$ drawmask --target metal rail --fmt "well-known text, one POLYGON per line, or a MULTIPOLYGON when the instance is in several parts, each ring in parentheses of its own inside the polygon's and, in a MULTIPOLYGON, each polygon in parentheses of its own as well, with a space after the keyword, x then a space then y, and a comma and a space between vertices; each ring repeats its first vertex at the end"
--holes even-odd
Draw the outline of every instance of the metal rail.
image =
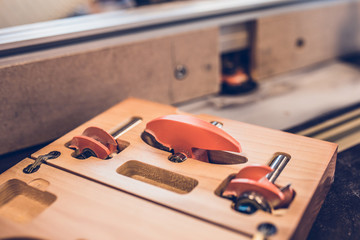
POLYGON ((208 0, 202 1, 184 1, 168 3, 106 13, 70 18, 0 29, 0 57, 5 57, 40 50, 80 43, 139 32, 191 23, 202 22, 221 23, 220 19, 234 20, 234 16, 238 19, 240 15, 247 15, 240 18, 243 21, 247 19, 253 19, 267 11, 275 9, 292 8, 296 8, 301 4, 315 5, 321 2, 339 2, 339 0, 318 0, 314 1, 306 0, 230 0, 223 1, 208 0))

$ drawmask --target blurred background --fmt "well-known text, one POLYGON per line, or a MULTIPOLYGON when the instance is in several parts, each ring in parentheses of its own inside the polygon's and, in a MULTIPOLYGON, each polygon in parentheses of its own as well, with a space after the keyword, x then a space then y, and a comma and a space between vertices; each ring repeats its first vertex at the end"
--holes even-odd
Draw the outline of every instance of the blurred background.
POLYGON ((111 0, 67 0, 55 1, 51 0, 49 1, 37 0, 33 1, 21 0, 1 0, 0 19, 0 28, 8 27, 52 20, 70 17, 113 11, 123 9, 132 8, 146 4, 151 4, 151 1, 145 1, 123 0, 119 1, 111 0))

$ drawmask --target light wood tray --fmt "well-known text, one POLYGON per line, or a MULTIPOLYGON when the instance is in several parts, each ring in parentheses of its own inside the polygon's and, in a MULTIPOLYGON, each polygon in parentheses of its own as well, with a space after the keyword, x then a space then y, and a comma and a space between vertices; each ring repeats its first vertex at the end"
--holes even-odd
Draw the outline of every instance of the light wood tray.
MULTIPOLYGON (((229 165, 218 165, 201 162, 193 159, 189 159, 182 163, 173 163, 168 160, 169 153, 154 148, 144 143, 140 136, 147 122, 159 116, 170 114, 179 113, 177 109, 169 106, 136 99, 128 99, 96 117, 60 138, 34 154, 34 158, 54 150, 61 151, 61 157, 48 161, 48 165, 76 175, 90 182, 96 182, 105 186, 110 187, 111 191, 127 193, 155 203, 170 211, 175 211, 202 221, 207 224, 229 230, 244 238, 251 238, 257 231, 258 225, 265 222, 274 224, 278 230, 277 234, 269 238, 283 239, 294 238, 305 238, 320 208, 333 179, 336 159, 337 145, 335 144, 243 123, 211 116, 203 115, 197 116, 207 121, 217 120, 224 124, 223 129, 240 142, 244 154, 249 160, 247 164, 229 165), (276 183, 283 186, 290 183, 296 192, 296 196, 289 208, 279 214, 271 214, 259 211, 251 215, 247 215, 237 212, 231 208, 231 201, 217 196, 214 192, 229 175, 236 173, 245 166, 251 164, 267 164, 277 152, 284 152, 291 155, 291 160, 281 174, 276 183), (92 157, 82 160, 72 157, 73 150, 65 146, 74 136, 79 135, 89 126, 98 126, 109 132, 128 121, 132 116, 138 116, 144 119, 141 123, 120 137, 118 141, 130 143, 127 148, 109 160, 102 160, 92 157)), ((130 223, 136 224, 137 217, 123 216, 130 223)), ((75 182, 69 187, 78 193, 82 191, 75 182)), ((45 172, 47 168, 40 167, 38 174, 45 172)), ((120 207, 116 204, 108 203, 115 209, 120 207)), ((158 216, 158 211, 154 208, 153 215, 158 216)), ((126 211, 134 212, 138 210, 128 208, 126 211)), ((164 230, 169 226, 164 225, 164 230)), ((208 237, 212 237, 210 232, 208 237)))
POLYGON ((33 159, 26 159, 21 162, 0 176, 0 239, 30 239, 34 240, 47 239, 156 239, 191 239, 195 237, 199 239, 239 239, 239 235, 233 232, 197 219, 160 206, 150 202, 101 185, 88 180, 46 165, 41 166, 41 170, 32 174, 23 174, 22 169, 32 163, 33 159), (9 199, 3 202, 5 195, 9 199))

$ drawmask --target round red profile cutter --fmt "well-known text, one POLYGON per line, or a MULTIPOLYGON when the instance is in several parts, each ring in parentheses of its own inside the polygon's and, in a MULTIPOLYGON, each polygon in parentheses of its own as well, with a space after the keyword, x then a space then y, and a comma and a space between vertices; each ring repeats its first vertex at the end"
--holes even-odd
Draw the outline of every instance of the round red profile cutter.
POLYGON ((172 153, 169 157, 169 160, 176 162, 182 162, 189 158, 196 159, 205 162, 220 164, 232 164, 243 163, 247 161, 245 157, 240 155, 241 149, 240 143, 222 129, 218 127, 223 125, 218 122, 211 123, 189 115, 166 115, 148 122, 144 131, 141 136, 144 141, 151 146, 172 153))
POLYGON ((83 135, 73 137, 73 138, 69 146, 71 148, 75 148, 78 153, 77 155, 81 158, 86 158, 89 156, 95 156, 101 159, 105 159, 113 153, 117 152, 117 147, 118 145, 114 137, 102 129, 97 127, 89 127, 81 134, 83 135))
POLYGON ((76 136, 72 139, 69 145, 70 148, 74 148, 77 152, 75 154, 77 158, 84 159, 89 157, 94 156, 98 158, 103 159, 109 158, 112 154, 119 152, 121 149, 116 139, 121 135, 142 121, 142 118, 138 117, 132 117, 129 122, 122 126, 117 130, 114 133, 110 134, 104 130, 98 127, 92 126, 85 129, 82 135, 76 136))
POLYGON ((290 155, 279 154, 270 162, 269 166, 263 165, 255 165, 247 166, 240 170, 238 174, 231 180, 223 192, 221 196, 232 198, 234 201, 234 209, 240 212, 251 214, 259 209, 271 213, 273 209, 286 208, 289 206, 295 196, 295 191, 291 188, 289 184, 284 187, 280 188, 274 183, 290 159, 290 155))

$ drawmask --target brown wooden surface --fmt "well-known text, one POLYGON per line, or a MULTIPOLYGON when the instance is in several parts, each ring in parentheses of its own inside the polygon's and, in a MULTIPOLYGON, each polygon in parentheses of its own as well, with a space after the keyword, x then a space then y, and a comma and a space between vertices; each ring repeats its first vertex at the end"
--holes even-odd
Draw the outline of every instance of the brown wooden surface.
POLYGON ((355 1, 351 2, 339 3, 329 6, 304 10, 271 16, 258 19, 256 25, 256 39, 254 43, 254 53, 253 76, 257 79, 261 79, 281 73, 296 69, 357 51, 360 49, 360 31, 359 27, 360 3, 355 1))
POLYGON ((41 166, 41 170, 32 174, 23 174, 22 169, 34 161, 27 158, 6 172, 0 175, 0 239, 24 239, 28 238, 35 239, 244 239, 241 235, 183 214, 168 209, 147 201, 68 173, 45 165, 41 166), (7 185, 8 181, 14 182, 14 178, 17 184, 7 185), (6 196, 10 197, 7 202, 1 200, 6 196), (24 185, 23 190, 18 189, 20 184, 24 185), (37 194, 30 195, 31 190, 37 194), (51 203, 48 196, 52 196, 51 203))
POLYGON ((140 36, 134 37, 133 41, 124 43, 120 37, 114 39, 99 41, 95 43, 63 48, 46 51, 30 58, 16 56, 14 61, 2 61, 0 68, 0 79, 1 83, 0 94, 0 118, 2 123, 0 127, 1 137, 0 154, 31 146, 57 138, 120 101, 130 96, 143 98, 158 102, 169 103, 179 102, 217 92, 219 87, 218 28, 211 28, 202 30, 139 40, 140 36), (180 81, 174 78, 174 69, 177 64, 186 65, 188 72, 187 77, 180 81))
POLYGON ((306 209, 300 222, 294 234, 293 239, 304 239, 303 234, 309 232, 313 224, 327 194, 329 190, 331 185, 334 181, 334 177, 336 164, 336 160, 337 154, 334 154, 331 160, 322 177, 319 182, 319 186, 314 193, 308 208, 306 209))
MULTIPOLYGON (((320 205, 324 199, 324 194, 312 196, 316 192, 326 192, 331 182, 319 183, 324 179, 333 177, 333 167, 337 146, 334 144, 239 122, 203 115, 199 117, 207 121, 216 120, 224 123, 224 130, 229 133, 241 143, 244 155, 250 160, 247 164, 235 165, 217 165, 206 163, 191 159, 179 164, 173 163, 167 160, 169 153, 150 147, 141 140, 140 135, 144 129, 147 122, 159 116, 178 112, 175 108, 168 106, 136 99, 128 99, 86 123, 34 154, 33 158, 54 150, 59 150, 63 154, 57 159, 49 160, 48 164, 55 166, 113 187, 153 201, 170 208, 178 210, 232 230, 249 237, 256 232, 256 227, 263 222, 271 222, 277 226, 278 232, 274 238, 291 238, 298 226, 307 231, 297 232, 296 238, 305 238, 320 205), (231 201, 215 196, 215 191, 221 183, 225 179, 231 174, 236 173, 244 166, 252 163, 266 164, 276 152, 284 152, 291 155, 291 160, 277 181, 278 185, 285 185, 291 183, 297 194, 289 209, 279 215, 258 212, 250 216, 241 214, 231 209, 231 201), (94 125, 109 131, 119 124, 124 123, 133 116, 140 116, 144 121, 118 139, 131 143, 128 147, 110 160, 100 160, 94 157, 84 160, 75 159, 71 155, 74 151, 64 146, 73 136, 81 134, 86 127, 94 125), (134 161, 148 165, 181 175, 185 178, 195 179, 198 183, 193 190, 187 193, 180 193, 160 186, 166 182, 149 184, 151 180, 145 182, 118 169, 134 161), (302 215, 308 211, 312 212, 312 215, 302 215)), ((145 167, 151 172, 153 168, 145 167)), ((149 178, 144 175, 140 177, 149 178)))

